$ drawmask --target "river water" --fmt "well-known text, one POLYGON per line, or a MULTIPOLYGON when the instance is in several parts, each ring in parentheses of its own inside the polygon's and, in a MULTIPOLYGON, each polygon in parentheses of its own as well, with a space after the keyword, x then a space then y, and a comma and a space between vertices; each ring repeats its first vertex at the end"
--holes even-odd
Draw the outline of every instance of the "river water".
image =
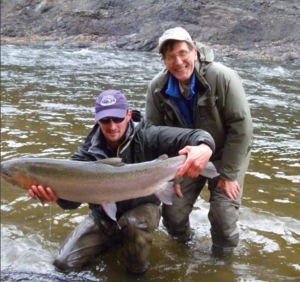
MULTIPOLYGON (((55 281, 179 281, 192 282, 237 281, 242 282, 251 281, 300 281, 300 123, 300 68, 297 64, 260 61, 250 61, 232 58, 219 58, 218 60, 238 71, 243 80, 253 117, 255 138, 251 163, 245 182, 245 189, 239 224, 241 235, 241 242, 232 261, 217 260, 211 257, 209 250, 211 242, 207 215, 209 206, 207 189, 199 198, 191 215, 192 226, 195 232, 194 240, 189 245, 182 245, 169 238, 163 226, 155 233, 151 257, 151 269, 142 277, 129 274, 125 269, 122 249, 117 245, 79 272, 66 275, 55 271, 51 263, 62 242, 88 212, 86 204, 74 211, 64 211, 55 204, 42 206, 36 201, 31 200, 27 193, 1 181, 1 281, 55 281)), ((132 108, 144 111, 145 94, 149 81, 163 67, 158 55, 149 53, 99 49, 71 49, 50 46, 36 47, 5 45, 1 49, 1 161, 23 156, 58 158, 69 158, 92 127, 93 123, 94 102, 100 91, 113 88, 126 92, 132 108)))

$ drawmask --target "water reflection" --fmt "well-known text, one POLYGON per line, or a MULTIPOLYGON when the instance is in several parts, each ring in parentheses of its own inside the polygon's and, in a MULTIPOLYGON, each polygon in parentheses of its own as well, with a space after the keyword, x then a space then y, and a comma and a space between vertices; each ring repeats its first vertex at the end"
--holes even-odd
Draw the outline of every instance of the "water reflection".
MULTIPOLYGON (((255 136, 251 165, 246 180, 246 186, 240 220, 241 243, 236 256, 230 263, 213 259, 209 252, 211 242, 208 219, 208 192, 204 191, 191 216, 192 225, 195 231, 194 240, 188 245, 181 245, 169 239, 162 225, 156 234, 151 257, 152 267, 146 274, 143 281, 199 281, 199 276, 204 281, 296 281, 300 276, 300 223, 299 202, 300 164, 299 87, 300 71, 297 65, 221 58, 225 64, 237 70, 244 82, 253 117, 255 136)), ((39 157, 69 158, 93 125, 94 102, 100 91, 112 88, 127 92, 132 107, 143 111, 147 86, 151 78, 161 69, 162 65, 158 55, 147 53, 97 49, 69 49, 53 47, 23 47, 6 45, 1 48, 1 160, 28 155, 39 157)), ((86 205, 74 211, 63 211, 54 204, 43 207, 31 200, 25 193, 2 182, 1 191, 1 271, 10 271, 8 281, 28 276, 35 281, 47 281, 43 274, 55 275, 63 281, 142 281, 125 272, 123 254, 117 246, 79 273, 65 275, 55 272, 51 263, 62 241, 89 210, 86 205), (28 270, 37 274, 29 275, 28 270)))

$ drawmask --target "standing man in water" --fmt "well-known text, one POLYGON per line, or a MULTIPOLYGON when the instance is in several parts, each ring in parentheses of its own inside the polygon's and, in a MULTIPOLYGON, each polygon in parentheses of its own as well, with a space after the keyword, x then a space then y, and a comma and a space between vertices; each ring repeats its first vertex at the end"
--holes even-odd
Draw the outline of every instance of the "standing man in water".
MULTIPOLYGON (((158 127, 147 124, 142 120, 139 113, 130 109, 125 94, 115 90, 108 90, 101 93, 96 101, 95 112, 95 124, 91 132, 83 142, 71 159, 78 161, 94 161, 114 157, 122 158, 123 163, 135 163, 153 160, 163 154, 171 156, 177 156, 180 149, 184 148, 179 154, 187 154, 187 159, 181 170, 199 174, 205 167, 214 150, 214 141, 209 133, 202 130, 194 130, 169 127, 158 127)), ((136 273, 143 273, 149 268, 149 258, 153 232, 158 226, 160 218, 160 202, 155 195, 145 197, 117 202, 117 211, 116 215, 117 221, 112 220, 106 213, 101 205, 89 204, 91 212, 70 235, 61 247, 58 255, 54 261, 55 267, 59 270, 68 272, 77 270, 117 242, 121 242, 123 246, 127 270, 136 273)), ((51 188, 37 185, 28 191, 33 200, 38 197, 49 202, 55 201, 61 207, 65 209, 77 209, 81 203, 76 203, 60 199, 55 195, 51 188)), ((119 183, 122 185, 122 178, 119 183)))
MULTIPOLYGON (((242 199, 244 178, 249 164, 253 130, 250 111, 242 83, 238 75, 232 70, 219 63, 214 62, 213 52, 209 47, 193 41, 189 33, 181 27, 176 27, 165 31, 159 39, 159 52, 162 56, 165 68, 155 76, 149 85, 146 100, 146 120, 155 125, 163 125, 187 128, 197 128, 206 130, 212 135, 216 143, 216 151, 212 158, 220 176, 213 179, 207 179, 187 172, 186 176, 196 177, 192 180, 186 177, 181 184, 184 199, 174 197, 172 206, 163 205, 163 222, 169 234, 178 240, 185 241, 191 238, 189 216, 196 200, 206 183, 210 192, 210 208, 208 217, 211 224, 212 250, 213 254, 222 257, 227 254, 231 255, 239 242, 239 233, 237 225, 238 214, 242 199)), ((177 176, 184 176, 180 171, 177 176)))

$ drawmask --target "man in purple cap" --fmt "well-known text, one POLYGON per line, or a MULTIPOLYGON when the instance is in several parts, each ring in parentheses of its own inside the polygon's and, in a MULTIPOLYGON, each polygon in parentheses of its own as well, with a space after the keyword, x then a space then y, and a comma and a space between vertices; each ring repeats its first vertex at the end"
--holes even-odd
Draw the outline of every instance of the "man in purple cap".
POLYGON ((189 218, 195 202, 203 188, 207 183, 210 194, 210 209, 208 217, 211 224, 212 252, 218 256, 230 256, 239 242, 239 233, 237 224, 238 214, 242 199, 244 178, 249 164, 253 130, 250 111, 245 93, 240 77, 231 69, 214 61, 214 53, 209 47, 194 41, 186 30, 180 27, 175 27, 165 31, 159 39, 159 52, 162 56, 162 60, 165 66, 163 70, 155 76, 149 85, 147 94, 145 119, 155 125, 163 125, 206 130, 212 135, 216 143, 216 151, 212 159, 219 172, 220 176, 213 179, 198 176, 193 180, 185 178, 181 184, 184 199, 174 197, 172 206, 163 205, 162 214, 163 222, 171 236, 182 241, 190 240, 191 234, 189 218))
MULTIPOLYGON (((214 150, 214 141, 208 133, 202 130, 194 130, 169 127, 157 127, 146 123, 142 120, 139 112, 131 110, 124 94, 116 90, 108 90, 101 93, 96 101, 95 112, 95 125, 71 159, 78 161, 94 161, 114 157, 120 157, 124 163, 136 163, 150 161, 157 158, 163 154, 167 154, 171 157, 178 155, 178 151, 183 148, 179 153, 189 155, 181 170, 199 174, 206 166, 214 150)), ((55 267, 59 270, 68 272, 75 271, 110 247, 116 242, 121 242, 123 246, 127 270, 136 273, 143 273, 149 268, 149 257, 152 240, 152 234, 158 226, 160 218, 160 202, 155 195, 117 202, 116 222, 108 216, 101 205, 89 204, 90 210, 89 214, 68 237, 61 247, 58 255, 54 261, 55 267)), ((55 202, 64 209, 75 209, 82 204, 59 199, 50 187, 33 186, 29 193, 34 200, 37 196, 48 202, 55 202)))

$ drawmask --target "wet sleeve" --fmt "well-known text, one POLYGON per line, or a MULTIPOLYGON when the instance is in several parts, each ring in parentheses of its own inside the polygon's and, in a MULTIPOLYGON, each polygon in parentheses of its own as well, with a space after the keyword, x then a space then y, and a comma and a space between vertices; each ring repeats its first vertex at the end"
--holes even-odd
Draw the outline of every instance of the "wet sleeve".
POLYGON ((190 129, 174 127, 162 126, 155 126, 148 123, 144 129, 144 139, 145 139, 142 143, 144 146, 145 153, 149 155, 146 157, 150 160, 152 156, 157 157, 163 154, 167 154, 170 156, 177 156, 179 151, 186 146, 196 146, 202 143, 206 144, 211 148, 214 153, 215 149, 215 143, 213 137, 207 132, 203 130, 199 129, 190 129))

